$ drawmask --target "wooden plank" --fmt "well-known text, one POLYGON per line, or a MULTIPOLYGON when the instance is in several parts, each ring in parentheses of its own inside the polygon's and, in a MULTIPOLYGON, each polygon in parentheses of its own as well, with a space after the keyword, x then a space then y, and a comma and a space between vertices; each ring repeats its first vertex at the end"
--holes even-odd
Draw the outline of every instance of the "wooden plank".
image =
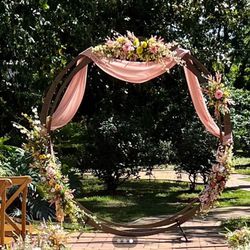
MULTIPOLYGON (((5 224, 5 231, 8 235, 8 233, 12 233, 15 229, 14 228, 11 224, 5 224)), ((31 234, 35 232, 35 233, 37 232, 33 225, 29 224, 30 225, 26 225, 26 232, 30 233, 31 234)), ((22 225, 20 223, 16 222, 15 223, 20 229, 22 225)))
POLYGON ((23 191, 22 196, 22 209, 21 207, 22 213, 22 220, 21 218, 22 224, 22 235, 23 239, 25 238, 26 234, 26 202, 27 198, 28 186, 26 186, 23 191))
POLYGON ((22 191, 23 193, 24 188, 28 185, 27 184, 25 181, 24 183, 22 183, 16 191, 8 200, 6 204, 6 209, 10 206, 19 195, 22 191))
POLYGON ((5 213, 5 218, 8 223, 13 227, 17 234, 21 234, 21 230, 18 225, 20 224, 17 223, 5 213))
POLYGON ((28 188, 28 184, 31 183, 32 180, 30 176, 11 176, 13 177, 1 178, 0 181, 0 186, 1 188, 0 197, 2 201, 0 208, 0 245, 6 244, 5 243, 5 232, 7 231, 7 227, 11 228, 11 232, 15 231, 17 234, 21 234, 23 238, 25 237, 26 233, 26 204, 28 188), (22 195, 22 209, 21 207, 22 212, 21 225, 17 223, 11 218, 6 214, 6 210, 21 193, 22 195), (6 190, 12 186, 13 183, 13 186, 19 186, 18 188, 12 196, 7 200, 6 195, 6 190))
POLYGON ((10 176, 7 178, 11 180, 13 185, 21 185, 25 182, 27 182, 27 184, 31 183, 32 181, 31 177, 29 176, 10 176))
POLYGON ((0 210, 0 245, 4 245, 5 241, 5 215, 7 199, 6 194, 6 190, 12 186, 12 183, 10 179, 8 178, 1 178, 0 181, 1 192, 0 197, 1 201, 0 210))
POLYGON ((15 241, 13 237, 4 237, 4 245, 11 246, 14 242, 15 241))
POLYGON ((1 201, 0 218, 0 245, 3 245, 4 243, 5 221, 5 216, 6 200, 6 190, 4 186, 3 189, 1 196, 1 201))

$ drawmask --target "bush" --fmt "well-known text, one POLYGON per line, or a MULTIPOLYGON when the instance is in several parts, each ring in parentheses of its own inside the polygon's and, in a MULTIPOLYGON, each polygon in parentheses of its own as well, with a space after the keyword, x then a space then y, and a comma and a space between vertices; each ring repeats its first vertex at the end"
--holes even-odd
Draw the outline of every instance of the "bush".
MULTIPOLYGON (((39 172, 35 169, 30 167, 31 157, 22 149, 17 147, 9 146, 4 145, 6 147, 1 147, 0 152, 2 154, 1 165, 1 171, 4 172, 5 176, 19 176, 28 175, 32 178, 32 182, 28 187, 27 210, 27 215, 30 220, 37 219, 43 219, 54 218, 54 209, 43 199, 42 194, 37 186, 37 182, 39 181, 40 177, 39 172)), ((18 208, 21 207, 21 196, 8 208, 8 212, 13 216, 17 216, 17 217, 21 215, 21 210, 18 208)), ((11 196, 15 191, 17 187, 12 187, 7 194, 7 196, 11 196)))
POLYGON ((190 189, 194 191, 196 181, 199 174, 203 179, 204 184, 208 183, 207 182, 207 178, 211 170, 212 163, 215 159, 214 155, 216 148, 217 139, 206 133, 199 120, 195 119, 192 121, 187 121, 186 127, 181 130, 180 139, 175 145, 177 152, 177 165, 175 170, 179 172, 183 171, 188 173, 190 182, 191 182, 190 189))
POLYGON ((141 126, 137 124, 138 120, 134 117, 129 117, 125 120, 117 114, 102 121, 92 119, 89 124, 88 131, 89 135, 89 139, 86 145, 86 164, 93 172, 97 177, 104 181, 109 191, 114 191, 120 183, 128 179, 129 177, 138 175, 141 168, 151 166, 169 161, 169 158, 172 153, 171 143, 158 138, 154 138, 148 134, 148 130, 144 130, 141 126))
POLYGON ((237 218, 234 218, 223 221, 221 226, 223 229, 227 229, 231 231, 233 231, 237 229, 244 227, 242 226, 246 226, 250 227, 250 217, 241 217, 237 218))
POLYGON ((221 227, 222 225, 223 230, 227 232, 226 234, 226 238, 229 245, 232 249, 237 250, 246 250, 250 249, 250 217, 240 217, 238 218, 234 218, 223 221, 221 227))
POLYGON ((250 99, 250 91, 238 89, 234 89, 236 90, 232 91, 233 97, 235 104, 232 108, 232 116, 231 114, 233 126, 234 143, 234 147, 236 151, 243 151, 245 155, 249 155, 250 153, 250 99))
POLYGON ((229 246, 233 248, 231 249, 238 250, 246 250, 250 249, 250 228, 249 228, 245 226, 232 232, 230 230, 226 235, 226 236, 229 246))

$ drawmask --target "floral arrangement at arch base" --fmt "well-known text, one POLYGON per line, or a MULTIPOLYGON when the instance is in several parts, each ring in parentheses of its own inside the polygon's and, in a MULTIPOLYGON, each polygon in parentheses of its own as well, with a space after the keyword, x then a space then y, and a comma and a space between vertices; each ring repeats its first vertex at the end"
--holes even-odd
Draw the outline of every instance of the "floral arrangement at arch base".
POLYGON ((65 216, 69 216, 72 222, 76 222, 80 221, 84 222, 88 217, 95 218, 80 209, 77 203, 74 198, 74 190, 70 189, 68 177, 62 174, 61 169, 61 164, 59 160, 55 155, 52 148, 50 136, 45 127, 41 123, 38 116, 36 108, 32 108, 33 113, 34 114, 30 116, 26 114, 23 115, 29 123, 30 128, 29 129, 19 124, 14 123, 14 126, 19 129, 21 133, 25 135, 27 142, 22 145, 25 150, 33 157, 33 161, 29 166, 33 168, 38 169, 41 176, 41 180, 39 184, 40 189, 43 193, 45 199, 49 201, 50 204, 54 204, 56 212, 56 217, 59 222, 63 222, 65 216))
POLYGON ((225 145, 219 144, 216 154, 216 163, 213 164, 212 167, 209 177, 208 183, 203 191, 199 194, 199 199, 201 203, 201 212, 205 212, 209 210, 214 204, 217 200, 223 191, 228 180, 231 172, 232 164, 232 143, 229 143, 225 145))

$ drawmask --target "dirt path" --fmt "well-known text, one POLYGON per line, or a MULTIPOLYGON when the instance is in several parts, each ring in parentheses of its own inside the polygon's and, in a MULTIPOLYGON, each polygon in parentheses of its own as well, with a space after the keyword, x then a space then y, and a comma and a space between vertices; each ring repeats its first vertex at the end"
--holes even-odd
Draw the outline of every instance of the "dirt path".
MULTIPOLYGON (((184 181, 189 182, 188 175, 184 173, 181 173, 181 175, 177 175, 175 171, 173 170, 165 170, 157 169, 152 172, 153 175, 151 176, 146 175, 146 172, 142 171, 140 174, 140 178, 143 179, 152 179, 163 180, 184 181)), ((231 174, 230 178, 227 183, 226 186, 227 187, 233 187, 240 188, 245 190, 250 191, 250 182, 243 179, 248 178, 249 178, 249 175, 235 174, 231 174)), ((199 183, 203 183, 202 180, 202 178, 198 177, 197 182, 199 183)))

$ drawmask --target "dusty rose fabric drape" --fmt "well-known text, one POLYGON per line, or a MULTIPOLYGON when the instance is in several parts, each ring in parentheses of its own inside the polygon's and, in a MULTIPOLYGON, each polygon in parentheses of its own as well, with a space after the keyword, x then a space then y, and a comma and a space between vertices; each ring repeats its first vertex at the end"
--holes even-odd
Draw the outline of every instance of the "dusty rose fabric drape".
POLYGON ((184 67, 184 70, 189 90, 196 112, 198 115, 201 121, 209 132, 213 135, 217 137, 220 137, 220 132, 219 128, 213 119, 208 110, 204 99, 200 85, 198 80, 196 76, 186 67, 184 67))
MULTIPOLYGON (((75 74, 75 75, 72 79, 65 93, 56 110, 52 116, 51 126, 51 130, 54 130, 58 128, 62 127, 68 123, 73 118, 79 107, 83 98, 85 90, 87 77, 87 66, 85 66, 85 67, 75 74)), ((80 63, 80 60, 77 62, 80 63)))
MULTIPOLYGON (((81 53, 84 55, 92 59, 95 64, 108 74, 121 80, 133 83, 142 83, 150 80, 164 73, 177 64, 174 59, 166 59, 164 63, 144 62, 131 62, 119 60, 109 60, 104 58, 100 58, 94 55, 91 48, 90 48, 81 53)), ((64 95, 55 112, 52 116, 51 129, 53 130, 61 127, 67 124, 73 117, 77 111, 82 100, 85 91, 87 72, 87 65, 76 74, 70 83, 64 95)), ((184 71, 193 103, 196 111, 201 121, 209 132, 218 138, 220 135, 220 131, 207 109, 197 77, 188 68, 184 67, 184 71)), ((176 51, 177 56, 182 57, 190 51, 178 48, 176 51)))
MULTIPOLYGON (((132 83, 143 83, 152 79, 164 73, 176 65, 175 59, 167 58, 163 63, 147 62, 135 62, 119 60, 111 60, 103 58, 99 58, 92 53, 90 49, 82 53, 87 56, 93 60, 98 67, 108 74, 118 79, 132 83)), ((186 50, 177 48, 176 55, 181 58, 190 51, 186 50)))

